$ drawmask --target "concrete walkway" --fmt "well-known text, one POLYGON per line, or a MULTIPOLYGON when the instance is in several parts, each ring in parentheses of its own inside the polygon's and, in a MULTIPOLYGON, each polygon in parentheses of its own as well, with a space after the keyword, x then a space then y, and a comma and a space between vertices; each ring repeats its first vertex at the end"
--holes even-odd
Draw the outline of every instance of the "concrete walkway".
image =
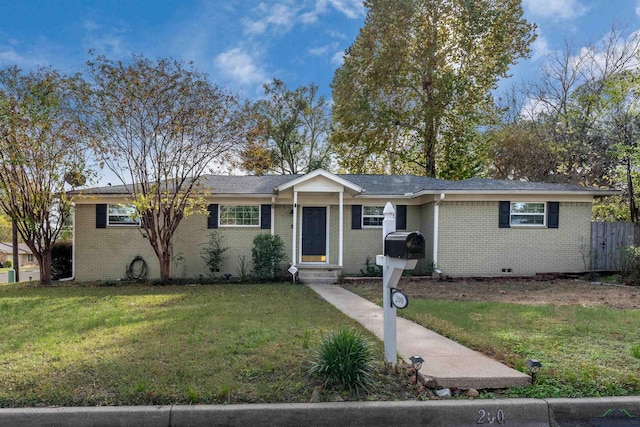
MULTIPOLYGON (((462 389, 506 388, 530 385, 530 380, 528 375, 515 370, 414 323, 398 316, 397 321, 397 349, 400 357, 408 363, 411 355, 420 355, 425 361, 419 373, 435 380, 439 386, 447 388, 454 387, 462 389)), ((336 285, 307 285, 313 290, 344 313, 356 320, 382 340, 383 340, 383 311, 381 307, 336 285)))

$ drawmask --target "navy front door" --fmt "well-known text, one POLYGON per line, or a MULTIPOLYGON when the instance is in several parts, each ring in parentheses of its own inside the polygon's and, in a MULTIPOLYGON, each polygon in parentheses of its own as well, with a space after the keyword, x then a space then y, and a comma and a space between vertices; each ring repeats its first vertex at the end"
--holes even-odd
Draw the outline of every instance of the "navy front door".
POLYGON ((326 233, 326 207, 302 207, 302 227, 301 262, 326 262, 326 244, 327 240, 326 233))

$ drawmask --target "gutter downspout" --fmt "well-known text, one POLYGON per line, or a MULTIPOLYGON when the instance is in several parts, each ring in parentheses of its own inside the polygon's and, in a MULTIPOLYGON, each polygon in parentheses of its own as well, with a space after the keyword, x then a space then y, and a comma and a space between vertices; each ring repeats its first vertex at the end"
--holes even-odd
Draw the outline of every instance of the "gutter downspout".
POLYGON ((272 236, 276 235, 275 234, 275 210, 276 196, 272 196, 271 201, 271 220, 270 231, 272 236))
POLYGON ((71 281, 75 280, 76 268, 76 234, 75 203, 72 203, 71 205, 72 219, 73 217, 72 228, 72 273, 71 277, 66 278, 62 278, 58 280, 60 282, 71 281))
POLYGON ((443 202, 445 198, 445 194, 441 192, 439 199, 435 202, 434 209, 433 235, 433 260, 434 268, 438 271, 438 248, 439 214, 439 205, 443 202))
POLYGON ((294 188, 293 197, 293 209, 292 240, 292 265, 295 266, 297 262, 297 244, 296 246, 297 240, 297 211, 298 193, 294 188))

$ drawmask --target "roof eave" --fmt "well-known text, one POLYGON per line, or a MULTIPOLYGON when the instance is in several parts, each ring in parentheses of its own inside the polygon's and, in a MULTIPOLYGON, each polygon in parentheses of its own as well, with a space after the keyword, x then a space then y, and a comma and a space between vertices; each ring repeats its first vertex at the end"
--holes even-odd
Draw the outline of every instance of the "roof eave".
POLYGON ((603 197, 621 194, 621 191, 613 190, 577 191, 565 190, 567 191, 555 190, 540 190, 518 189, 514 189, 510 190, 423 190, 412 194, 412 197, 418 197, 428 195, 451 194, 486 195, 510 195, 515 193, 530 194, 557 195, 575 195, 599 197, 603 197))

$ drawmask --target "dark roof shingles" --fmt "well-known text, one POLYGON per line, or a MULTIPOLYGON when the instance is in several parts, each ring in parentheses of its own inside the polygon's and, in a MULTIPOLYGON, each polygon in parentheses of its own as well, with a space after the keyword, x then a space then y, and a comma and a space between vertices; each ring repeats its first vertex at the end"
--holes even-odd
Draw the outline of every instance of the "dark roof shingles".
MULTIPOLYGON (((412 175, 377 175, 355 174, 341 174, 337 175, 362 187, 365 195, 396 195, 415 194, 421 192, 448 192, 455 191, 484 192, 503 191, 526 192, 582 192, 610 194, 612 190, 607 190, 571 185, 518 181, 475 178, 459 181, 451 181, 412 175)), ((201 179, 206 190, 216 194, 257 194, 262 195, 273 194, 274 188, 303 175, 232 176, 228 175, 204 175, 201 179)), ((127 194, 123 185, 119 185, 79 190, 75 190, 70 194, 116 195, 121 194, 127 194)))

